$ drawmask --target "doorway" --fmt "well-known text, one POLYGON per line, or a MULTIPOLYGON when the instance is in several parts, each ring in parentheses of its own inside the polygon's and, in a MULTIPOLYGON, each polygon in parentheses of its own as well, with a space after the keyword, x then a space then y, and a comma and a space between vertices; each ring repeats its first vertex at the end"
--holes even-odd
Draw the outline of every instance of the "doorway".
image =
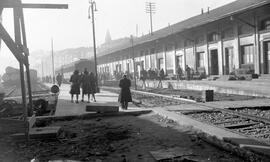
POLYGON ((263 59, 264 63, 263 66, 264 74, 270 74, 270 41, 266 42, 264 42, 264 54, 263 59))
POLYGON ((210 67, 210 71, 211 73, 209 74, 214 75, 219 75, 219 71, 218 60, 218 50, 216 49, 212 50, 210 50, 210 61, 211 59, 210 64, 211 62, 210 67))
POLYGON ((227 47, 229 48, 225 48, 225 75, 229 75, 233 70, 234 66, 233 59, 234 59, 233 54, 233 47, 227 47))

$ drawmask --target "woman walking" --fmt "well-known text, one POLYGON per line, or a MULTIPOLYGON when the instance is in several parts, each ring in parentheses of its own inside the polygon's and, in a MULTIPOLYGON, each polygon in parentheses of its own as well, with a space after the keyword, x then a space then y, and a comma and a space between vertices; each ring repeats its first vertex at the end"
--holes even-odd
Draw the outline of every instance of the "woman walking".
POLYGON ((90 94, 91 94, 94 101, 95 102, 96 102, 95 95, 97 87, 96 86, 96 77, 95 77, 93 72, 91 72, 90 75, 90 94))
POLYGON ((131 92, 130 91, 131 83, 130 79, 128 79, 126 74, 124 74, 122 79, 120 81, 119 86, 121 89, 118 100, 121 104, 122 109, 123 109, 127 110, 128 106, 128 102, 132 102, 131 92))
POLYGON ((76 69, 70 79, 71 84, 71 88, 70 92, 71 96, 71 100, 72 104, 74 102, 73 99, 74 95, 76 95, 76 103, 79 103, 78 100, 80 92, 80 86, 81 78, 79 74, 79 71, 77 70, 76 69))
POLYGON ((88 71, 85 69, 84 74, 82 77, 82 102, 84 102, 84 95, 87 95, 88 97, 88 101, 86 102, 90 103, 90 99, 91 87, 91 79, 88 71))

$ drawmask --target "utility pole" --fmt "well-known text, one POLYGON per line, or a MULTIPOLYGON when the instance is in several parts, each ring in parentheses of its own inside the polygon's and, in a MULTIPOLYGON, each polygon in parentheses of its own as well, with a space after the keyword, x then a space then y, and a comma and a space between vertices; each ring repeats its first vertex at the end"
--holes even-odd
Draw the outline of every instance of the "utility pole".
POLYGON ((155 3, 151 2, 146 2, 146 13, 149 13, 150 17, 150 30, 151 28, 150 32, 151 36, 153 33, 153 27, 152 18, 152 14, 155 14, 156 8, 155 3))
POLYGON ((55 84, 55 74, 54 61, 54 57, 53 44, 53 39, 51 39, 51 46, 52 50, 51 48, 52 52, 51 55, 52 53, 52 76, 53 84, 55 84))
POLYGON ((134 81, 135 90, 137 90, 136 77, 136 71, 135 60, 134 45, 134 39, 132 35, 130 37, 132 54, 133 63, 134 71, 133 75, 134 81))
POLYGON ((138 24, 136 24, 136 37, 138 37, 138 31, 139 29, 138 24))
POLYGON ((42 82, 44 82, 44 77, 45 79, 44 74, 44 67, 42 59, 41 61, 41 68, 42 78, 42 82))
MULTIPOLYGON (((96 85, 98 88, 98 80, 97 65, 96 49, 95 31, 95 21, 94 12, 98 11, 97 10, 96 6, 96 2, 92 0, 89 0, 90 5, 89 8, 88 12, 88 16, 89 20, 91 18, 90 13, 90 9, 91 11, 92 19, 92 23, 93 39, 93 47, 94 53, 95 69, 96 81, 96 85)), ((99 88, 96 89, 99 91, 99 88)))

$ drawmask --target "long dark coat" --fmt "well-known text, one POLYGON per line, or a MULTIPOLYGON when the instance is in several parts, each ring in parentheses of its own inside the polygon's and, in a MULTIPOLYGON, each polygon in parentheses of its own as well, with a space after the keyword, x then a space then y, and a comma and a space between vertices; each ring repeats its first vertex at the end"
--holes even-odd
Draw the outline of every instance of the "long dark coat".
POLYGON ((90 94, 95 94, 97 89, 96 82, 96 76, 95 78, 94 74, 90 74, 89 77, 90 75, 90 94))
POLYGON ((70 79, 71 85, 71 86, 70 94, 80 94, 80 85, 81 79, 80 75, 76 74, 73 74, 70 79))
POLYGON ((82 90, 83 92, 81 93, 86 94, 90 94, 91 92, 91 86, 90 88, 91 84, 90 86, 91 79, 89 74, 84 74, 82 77, 82 90))
POLYGON ((120 80, 119 85, 119 86, 121 89, 118 100, 120 103, 127 102, 132 102, 131 91, 130 93, 131 81, 129 79, 125 78, 124 78, 120 80))

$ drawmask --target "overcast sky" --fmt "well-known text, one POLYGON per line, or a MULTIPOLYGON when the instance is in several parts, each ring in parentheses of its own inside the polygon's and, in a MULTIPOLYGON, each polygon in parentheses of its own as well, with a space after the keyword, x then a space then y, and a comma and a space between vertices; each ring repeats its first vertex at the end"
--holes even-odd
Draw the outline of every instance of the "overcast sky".
MULTIPOLYGON (((85 46, 92 46, 92 35, 91 20, 88 19, 88 9, 89 5, 88 0, 22 0, 23 2, 42 3, 66 3, 69 5, 69 9, 65 10, 53 10, 25 9, 25 18, 28 46, 30 51, 41 50, 50 50, 51 48, 50 43, 52 37, 54 40, 54 46, 55 50, 59 50, 67 48, 73 48, 85 46)), ((148 34, 150 30, 149 19, 149 15, 145 13, 145 2, 149 2, 149 0, 96 0, 97 10, 95 13, 97 45, 104 43, 106 31, 109 30, 113 39, 124 37, 129 37, 131 34, 136 35, 136 25, 138 25, 138 35, 148 34)), ((193 16, 200 14, 202 7, 206 12, 208 5, 211 10, 234 0, 150 0, 156 3, 156 12, 153 16, 153 26, 154 30, 160 29, 167 26, 178 22, 193 16)), ((2 45, 0 53, 0 74, 4 72, 6 65, 18 66, 16 61, 2 41, 2 45)), ((3 13, 3 24, 13 37, 13 18, 11 9, 6 9, 3 13)), ((30 64, 35 64, 32 59, 30 64)))

